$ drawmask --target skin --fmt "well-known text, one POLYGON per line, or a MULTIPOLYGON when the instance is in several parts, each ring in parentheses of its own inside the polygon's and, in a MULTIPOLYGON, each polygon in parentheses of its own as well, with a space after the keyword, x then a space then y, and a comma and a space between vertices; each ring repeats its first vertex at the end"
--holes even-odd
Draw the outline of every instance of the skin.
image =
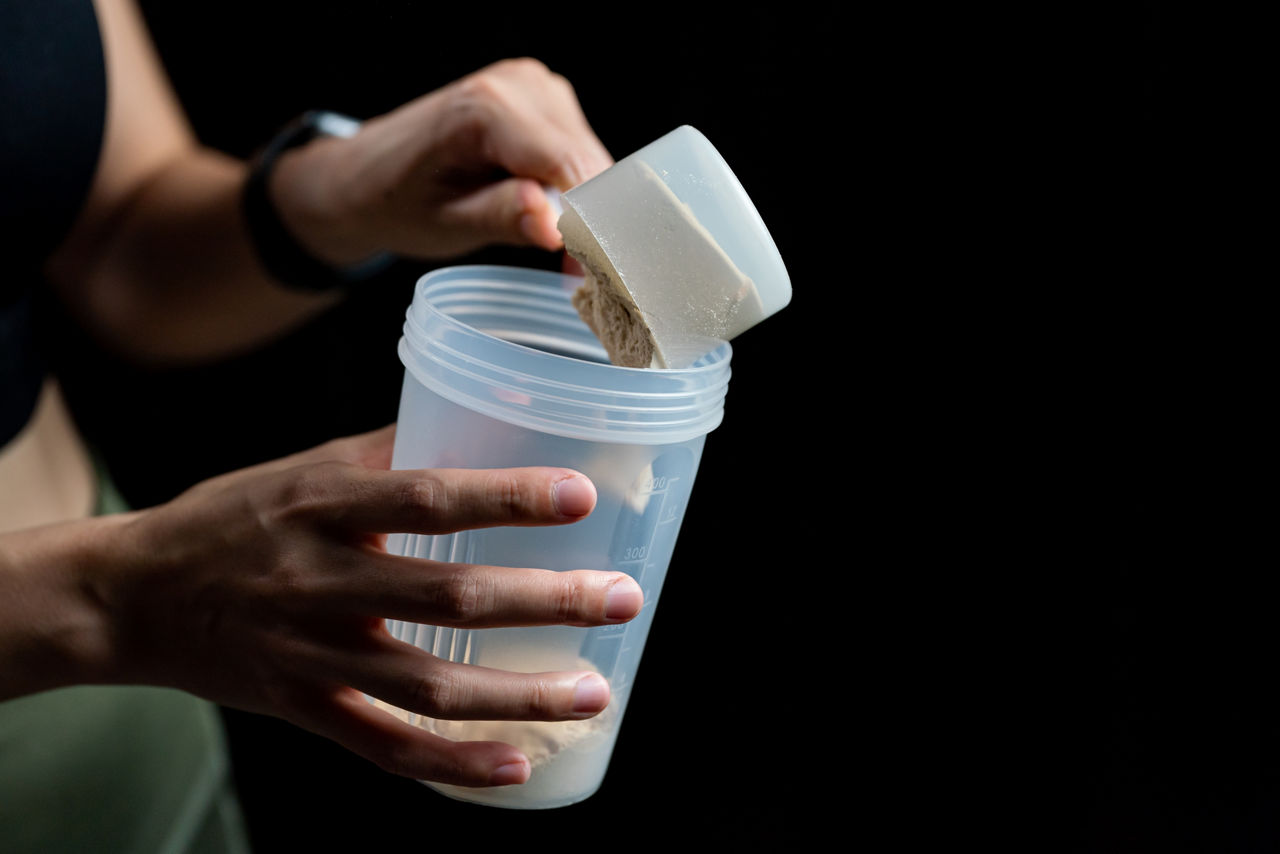
MULTIPOLYGON (((108 114, 101 162, 83 210, 71 234, 47 264, 46 273, 85 325, 115 350, 140 360, 174 363, 222 357, 259 346, 337 303, 341 296, 301 294, 279 287, 259 266, 243 230, 239 201, 247 164, 200 146, 181 110, 136 9, 126 0, 96 0, 108 64, 108 114)), ((370 118, 353 139, 320 139, 281 157, 269 188, 281 218, 304 246, 331 263, 352 263, 382 250, 441 261, 492 243, 561 249, 562 243, 544 187, 566 190, 610 166, 613 160, 588 125, 569 82, 532 58, 498 62, 384 115, 370 118)))
MULTIPOLYGON (((366 703, 364 692, 411 711, 451 719, 567 720, 590 717, 608 705, 608 684, 585 672, 516 674, 444 662, 390 637, 382 621, 393 618, 468 628, 544 624, 600 625, 629 621, 642 607, 640 587, 624 574, 444 564, 386 554, 386 532, 438 533, 500 525, 568 525, 591 512, 596 491, 582 474, 563 469, 388 471, 394 427, 202 482, 171 502, 141 511, 92 519, 50 513, 19 528, 0 520, 0 699, 76 684, 147 684, 175 687, 226 705, 274 715, 335 740, 393 773, 464 786, 522 783, 529 775, 528 759, 508 744, 451 742, 410 726, 366 703)), ((247 165, 199 145, 184 118, 137 11, 127 0, 96 0, 108 65, 109 111, 101 160, 80 218, 45 268, 51 282, 103 344, 142 363, 201 362, 253 349, 335 305, 340 296, 295 293, 282 288, 261 270, 243 231, 239 203, 247 165)), ((562 248, 543 187, 570 188, 613 162, 585 121, 569 83, 534 60, 500 62, 368 122, 352 140, 319 140, 281 158, 269 189, 283 220, 305 247, 337 264, 384 250, 442 260, 490 243, 562 248)), ((56 486, 48 473, 12 487, 28 497, 56 486)))
POLYGON ((609 691, 601 676, 580 672, 517 674, 447 662, 390 637, 383 619, 392 618, 465 628, 559 624, 587 626, 620 623, 635 617, 643 603, 640 587, 626 574, 449 564, 390 555, 383 549, 385 532, 440 533, 499 525, 571 524, 592 510, 596 492, 587 477, 567 469, 387 471, 395 428, 388 428, 203 482, 176 499, 154 509, 27 529, 0 537, 0 699, 77 683, 151 684, 179 688, 229 706, 277 716, 333 739, 395 774, 472 786, 522 782, 530 772, 525 756, 509 745, 488 742, 454 743, 403 723, 364 701, 363 691, 407 710, 445 719, 569 720, 590 717, 607 706, 609 691))

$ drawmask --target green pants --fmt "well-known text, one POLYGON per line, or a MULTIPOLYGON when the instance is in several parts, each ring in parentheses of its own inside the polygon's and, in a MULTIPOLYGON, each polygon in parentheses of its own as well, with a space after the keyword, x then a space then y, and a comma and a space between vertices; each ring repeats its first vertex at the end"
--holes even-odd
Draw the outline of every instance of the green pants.
MULTIPOLYGON (((0 702, 0 852, 7 854, 59 854, 63 852, 107 852, 117 854, 242 854, 250 849, 232 783, 220 716, 214 704, 170 689, 120 686, 76 686, 0 702)), ((102 512, 116 512, 124 506, 104 478, 100 502, 102 512)))

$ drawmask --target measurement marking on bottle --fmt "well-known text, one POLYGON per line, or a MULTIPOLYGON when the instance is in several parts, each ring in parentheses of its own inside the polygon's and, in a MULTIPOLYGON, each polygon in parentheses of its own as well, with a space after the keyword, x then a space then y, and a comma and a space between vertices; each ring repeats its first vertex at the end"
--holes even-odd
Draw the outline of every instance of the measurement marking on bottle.
POLYGON ((619 557, 619 563, 638 563, 643 564, 648 556, 651 544, 626 546, 619 557))
POLYGON ((654 476, 649 478, 638 487, 637 494, 646 495, 665 493, 671 485, 680 481, 681 477, 663 476, 654 476))

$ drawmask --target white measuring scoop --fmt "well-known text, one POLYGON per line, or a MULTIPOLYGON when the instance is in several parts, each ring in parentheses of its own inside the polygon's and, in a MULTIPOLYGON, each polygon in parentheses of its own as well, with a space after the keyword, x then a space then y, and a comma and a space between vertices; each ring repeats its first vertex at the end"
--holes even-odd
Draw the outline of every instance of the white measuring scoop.
POLYGON ((685 124, 626 157, 602 173, 564 193, 560 228, 568 243, 594 242, 637 308, 654 339, 659 367, 687 367, 721 341, 728 341, 785 307, 791 299, 791 283, 778 249, 760 215, 725 160, 701 132, 685 124))

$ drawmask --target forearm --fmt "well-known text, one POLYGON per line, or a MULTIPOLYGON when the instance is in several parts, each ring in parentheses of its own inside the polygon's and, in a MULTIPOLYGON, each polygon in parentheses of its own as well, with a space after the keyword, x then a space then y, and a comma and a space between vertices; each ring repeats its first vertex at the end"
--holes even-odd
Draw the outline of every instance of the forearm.
MULTIPOLYGON (((108 110, 98 168, 81 212, 64 242, 46 264, 45 272, 86 326, 114 348, 130 356, 163 361, 212 359, 249 349, 303 321, 332 304, 337 297, 291 293, 267 277, 250 246, 241 213, 241 196, 247 165, 200 145, 168 80, 138 8, 129 0, 95 0, 107 59, 108 110)), ((294 194, 286 192, 283 202, 292 203, 294 194)))
POLYGON ((269 276, 261 266, 245 228, 240 202, 247 168, 244 163, 207 149, 193 147, 154 171, 99 229, 86 229, 50 264, 49 272, 69 305, 108 345, 131 356, 148 360, 186 361, 216 358, 247 350, 281 334, 336 303, 336 294, 315 295, 288 290, 269 276))
POLYGON ((119 682, 113 663, 112 644, 105 608, 92 578, 101 570, 120 531, 131 519, 130 514, 57 524, 0 535, 0 700, 73 684, 119 682))
MULTIPOLYGON (((127 0, 96 0, 108 59, 108 113, 98 170, 76 223, 45 269, 69 308, 108 345, 130 357, 163 362, 212 360, 255 348, 339 302, 339 293, 297 293, 271 278, 255 252, 242 208, 248 165, 201 146, 184 116, 136 8, 127 0)), ((440 262, 492 244, 533 245, 556 252, 563 247, 545 187, 566 190, 606 167, 612 160, 588 126, 568 82, 532 59, 498 62, 365 123, 355 138, 320 138, 280 156, 269 180, 269 196, 282 224, 306 252, 333 267, 344 267, 384 252, 440 262)))

